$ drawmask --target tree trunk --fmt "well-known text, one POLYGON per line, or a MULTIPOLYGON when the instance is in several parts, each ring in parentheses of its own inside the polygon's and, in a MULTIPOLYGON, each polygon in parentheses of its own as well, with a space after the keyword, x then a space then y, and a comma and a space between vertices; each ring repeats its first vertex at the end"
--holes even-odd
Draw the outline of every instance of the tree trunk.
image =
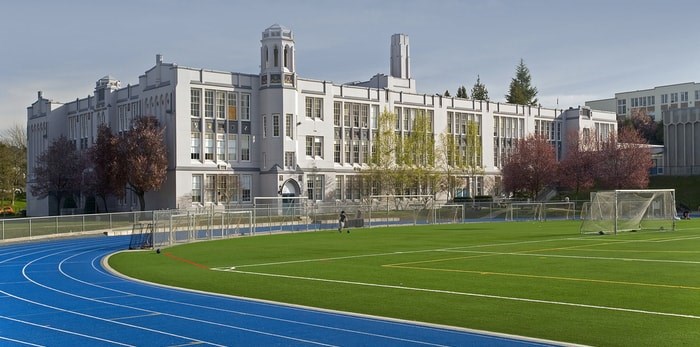
POLYGON ((144 197, 145 193, 143 192, 138 192, 137 195, 139 200, 140 208, 141 211, 145 211, 145 199, 144 197))

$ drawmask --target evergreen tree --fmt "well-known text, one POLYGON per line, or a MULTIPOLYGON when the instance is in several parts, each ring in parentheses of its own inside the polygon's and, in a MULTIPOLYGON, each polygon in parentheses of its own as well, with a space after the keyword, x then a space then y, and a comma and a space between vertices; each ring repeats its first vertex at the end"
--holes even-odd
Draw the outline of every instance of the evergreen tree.
POLYGON ((451 96, 449 92, 449 90, 446 90, 444 94, 445 97, 449 97, 451 96))
POLYGON ((531 105, 536 106, 538 102, 537 97, 537 88, 531 85, 531 78, 529 70, 525 65, 522 58, 519 65, 516 68, 516 76, 511 81, 509 89, 509 93, 505 96, 508 103, 526 105, 531 105))
POLYGON ((457 92, 456 97, 461 98, 468 98, 467 91, 466 93, 466 88, 463 86, 462 86, 458 88, 457 92))
POLYGON ((471 98, 475 100, 482 100, 487 101, 489 100, 488 91, 486 87, 480 80, 480 76, 478 75, 477 75, 477 81, 474 85, 471 91, 471 98))

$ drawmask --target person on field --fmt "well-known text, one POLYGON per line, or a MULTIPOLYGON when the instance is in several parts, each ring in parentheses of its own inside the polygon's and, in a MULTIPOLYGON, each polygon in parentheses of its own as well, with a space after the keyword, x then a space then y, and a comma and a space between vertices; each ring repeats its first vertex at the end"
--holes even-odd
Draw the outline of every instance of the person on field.
POLYGON ((338 232, 342 232, 342 230, 345 226, 345 225, 347 218, 344 210, 340 213, 339 217, 339 221, 338 232))

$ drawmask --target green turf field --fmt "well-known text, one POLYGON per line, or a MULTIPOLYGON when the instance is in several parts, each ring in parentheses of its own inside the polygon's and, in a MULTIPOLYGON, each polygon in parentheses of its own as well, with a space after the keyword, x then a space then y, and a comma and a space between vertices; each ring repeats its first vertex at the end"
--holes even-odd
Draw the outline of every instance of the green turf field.
POLYGON ((567 342, 603 346, 681 346, 700 345, 700 220, 678 221, 676 231, 623 233, 618 235, 579 235, 579 221, 487 223, 363 229, 353 229, 350 234, 327 231, 245 237, 177 246, 157 252, 126 252, 111 256, 109 264, 126 275, 164 284, 276 301, 506 333, 567 342))

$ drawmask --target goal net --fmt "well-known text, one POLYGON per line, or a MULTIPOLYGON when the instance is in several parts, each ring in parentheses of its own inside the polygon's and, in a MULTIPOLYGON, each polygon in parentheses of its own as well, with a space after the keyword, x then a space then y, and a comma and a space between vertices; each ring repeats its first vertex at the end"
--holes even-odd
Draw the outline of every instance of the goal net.
POLYGON ((254 207, 253 212, 254 232, 266 232, 295 231, 308 230, 309 222, 310 221, 308 207, 310 203, 308 197, 302 197, 297 196, 293 197, 254 197, 254 207))
MULTIPOLYGON (((373 195, 369 198, 367 210, 369 215, 369 219, 368 223, 370 226, 379 224, 390 225, 413 224, 425 224, 436 221, 436 209, 437 205, 433 195, 373 195)), ((455 215, 454 209, 447 214, 455 215)))
POLYGON ((601 234, 610 233, 614 234, 624 231, 653 230, 674 230, 676 213, 675 208, 675 189, 652 189, 648 190, 622 190, 591 192, 591 201, 584 204, 581 214, 582 223, 580 233, 597 233, 601 234))
POLYGON ((537 221, 556 220, 567 220, 575 218, 575 202, 514 202, 508 204, 505 215, 505 219, 509 221, 529 221, 533 220, 537 221))

